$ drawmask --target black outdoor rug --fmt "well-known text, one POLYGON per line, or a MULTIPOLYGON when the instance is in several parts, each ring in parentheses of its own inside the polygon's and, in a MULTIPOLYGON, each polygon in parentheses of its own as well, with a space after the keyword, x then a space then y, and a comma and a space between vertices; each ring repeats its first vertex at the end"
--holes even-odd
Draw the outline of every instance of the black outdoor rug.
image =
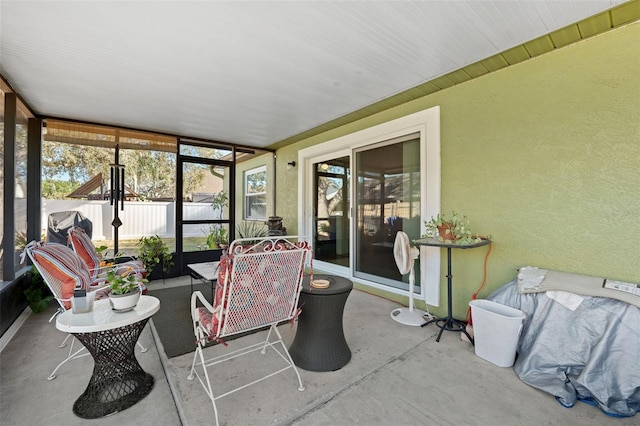
MULTIPOLYGON (((152 320, 167 357, 171 358, 191 352, 195 351, 195 337, 193 331, 193 325, 190 312, 191 294, 191 287, 187 285, 162 289, 150 289, 148 294, 157 298, 160 300, 160 309, 152 318, 152 320)), ((212 299, 211 288, 210 284, 198 283, 194 282, 193 289, 201 291, 204 296, 212 303, 212 299)))
MULTIPOLYGON (((148 294, 159 299, 160 303, 160 310, 151 318, 167 357, 171 358, 195 351, 195 337, 193 331, 193 324, 190 311, 191 295, 191 287, 186 285, 161 289, 150 289, 148 294)), ((193 290, 200 291, 211 304, 213 298, 210 284, 198 283, 194 281, 193 290)), ((247 332, 225 337, 224 341, 230 341, 268 328, 268 326, 247 332)), ((214 340, 205 346, 217 345, 214 340)))

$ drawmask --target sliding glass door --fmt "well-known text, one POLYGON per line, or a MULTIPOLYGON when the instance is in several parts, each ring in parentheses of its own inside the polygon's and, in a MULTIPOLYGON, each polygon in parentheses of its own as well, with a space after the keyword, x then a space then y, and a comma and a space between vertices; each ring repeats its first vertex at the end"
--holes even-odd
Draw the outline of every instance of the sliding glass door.
MULTIPOLYGON (((393 247, 397 231, 404 231, 412 240, 420 237, 420 196, 421 192, 420 165, 420 142, 419 135, 411 135, 355 150, 355 175, 357 179, 355 190, 355 239, 354 276, 398 288, 407 289, 406 278, 399 273, 394 260, 393 247)), ((416 269, 416 285, 419 285, 420 272, 416 269)))
MULTIPOLYGON (((398 294, 405 295, 408 289, 408 274, 403 276, 399 272, 394 259, 394 242, 398 231, 404 231, 412 241, 421 237, 422 221, 440 212, 440 107, 432 108, 367 128, 300 150, 298 154, 302 183, 299 188, 300 200, 298 207, 299 225, 303 235, 312 236, 314 245, 314 268, 320 271, 354 278, 361 284, 398 294)), ((416 282, 415 293, 430 305, 439 306, 440 272, 440 249, 421 246, 419 260, 414 263, 416 282)))
MULTIPOLYGON (((354 276, 386 286, 408 290, 408 277, 399 273, 394 260, 393 249, 396 233, 400 230, 406 232, 411 240, 420 237, 421 204, 420 143, 419 133, 406 136, 355 149, 352 154, 333 158, 317 157, 310 162, 313 177, 312 196, 313 205, 312 220, 314 259, 319 262, 319 268, 339 272, 338 268, 343 268, 354 276), (352 188, 351 158, 354 162, 356 179, 352 188)), ((416 286, 420 283, 419 265, 416 261, 416 286)))

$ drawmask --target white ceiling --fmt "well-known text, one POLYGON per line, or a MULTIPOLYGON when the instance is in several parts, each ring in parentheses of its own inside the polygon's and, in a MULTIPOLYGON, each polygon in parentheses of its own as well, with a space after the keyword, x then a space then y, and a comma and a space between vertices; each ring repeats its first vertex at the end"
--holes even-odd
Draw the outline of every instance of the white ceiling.
POLYGON ((0 72, 37 114, 261 147, 265 147, 425 82, 616 6, 625 0, 381 1, 102 1, 0 1, 0 72))

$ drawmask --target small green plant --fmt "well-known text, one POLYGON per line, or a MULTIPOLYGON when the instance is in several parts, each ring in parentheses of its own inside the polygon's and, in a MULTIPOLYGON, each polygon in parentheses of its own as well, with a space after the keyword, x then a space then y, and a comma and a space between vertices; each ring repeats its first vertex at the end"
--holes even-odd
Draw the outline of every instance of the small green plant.
POLYGON ((112 294, 116 295, 120 295, 139 291, 139 283, 143 283, 148 282, 148 280, 139 276, 139 275, 133 273, 133 269, 128 273, 118 274, 118 268, 112 268, 107 273, 107 279, 112 294))
POLYGON ((207 237, 206 243, 209 248, 215 248, 224 245, 228 244, 228 240, 227 231, 222 225, 215 224, 210 227, 209 234, 207 237))
POLYGON ((100 245, 102 246, 97 246, 95 247, 96 251, 102 260, 106 256, 108 247, 105 245, 100 245))
POLYGON ((261 222, 251 221, 241 221, 236 227, 236 231, 240 239, 241 238, 260 238, 268 236, 268 228, 265 224, 261 222))
POLYGON ((24 294, 28 301, 30 309, 35 313, 43 312, 48 306, 50 301, 54 299, 54 298, 35 266, 32 266, 29 276, 30 283, 29 287, 25 289, 24 294))
POLYGON ((330 223, 327 221, 323 221, 323 222, 319 224, 320 228, 320 231, 325 234, 327 234, 330 232, 331 228, 330 223))
POLYGON ((254 244, 258 243, 260 238, 266 237, 268 234, 268 227, 264 223, 253 221, 241 221, 236 227, 236 231, 240 239, 241 238, 256 238, 256 240, 251 240, 243 242, 243 244, 254 244))
MULTIPOLYGON (((206 242, 208 248, 213 248, 222 247, 229 244, 227 231, 228 230, 218 223, 210 226, 206 242)), ((216 194, 213 194, 211 204, 219 219, 222 219, 223 215, 223 208, 228 206, 229 201, 227 192, 223 190, 216 194)))
POLYGON ((471 244, 482 240, 478 235, 473 235, 469 227, 469 221, 466 216, 452 211, 450 216, 439 214, 425 222, 426 233, 422 237, 437 237, 441 242, 455 243, 460 245, 471 244))
POLYGON ((147 271, 150 274, 156 264, 161 264, 163 273, 169 272, 170 268, 174 263, 172 260, 172 254, 170 253, 167 244, 157 235, 140 238, 138 243, 139 247, 138 251, 138 255, 144 264, 147 271))
POLYGON ((26 232, 22 231, 17 231, 15 234, 15 246, 17 251, 19 251, 23 250, 27 243, 27 236, 26 232))
POLYGON ((108 257, 108 248, 105 244, 100 246, 96 246, 96 251, 100 259, 100 267, 106 267, 111 266, 117 263, 119 258, 123 256, 122 252, 117 253, 112 257, 108 257))
POLYGON ((216 194, 213 194, 212 198, 212 202, 211 204, 214 210, 218 212, 219 219, 222 219, 223 213, 222 209, 228 205, 228 196, 227 192, 223 190, 216 194))

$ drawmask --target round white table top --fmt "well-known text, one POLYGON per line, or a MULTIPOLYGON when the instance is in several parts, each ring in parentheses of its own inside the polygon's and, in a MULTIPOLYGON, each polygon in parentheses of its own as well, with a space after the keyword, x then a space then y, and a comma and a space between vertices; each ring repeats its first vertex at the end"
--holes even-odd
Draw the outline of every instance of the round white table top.
POLYGON ((73 313, 71 309, 57 316, 56 321, 56 328, 61 331, 68 333, 85 333, 96 332, 113 329, 136 323, 150 317, 158 311, 160 307, 160 302, 157 298, 150 296, 142 295, 134 309, 127 312, 117 312, 112 309, 108 299, 95 300, 92 311, 85 313, 73 313))

